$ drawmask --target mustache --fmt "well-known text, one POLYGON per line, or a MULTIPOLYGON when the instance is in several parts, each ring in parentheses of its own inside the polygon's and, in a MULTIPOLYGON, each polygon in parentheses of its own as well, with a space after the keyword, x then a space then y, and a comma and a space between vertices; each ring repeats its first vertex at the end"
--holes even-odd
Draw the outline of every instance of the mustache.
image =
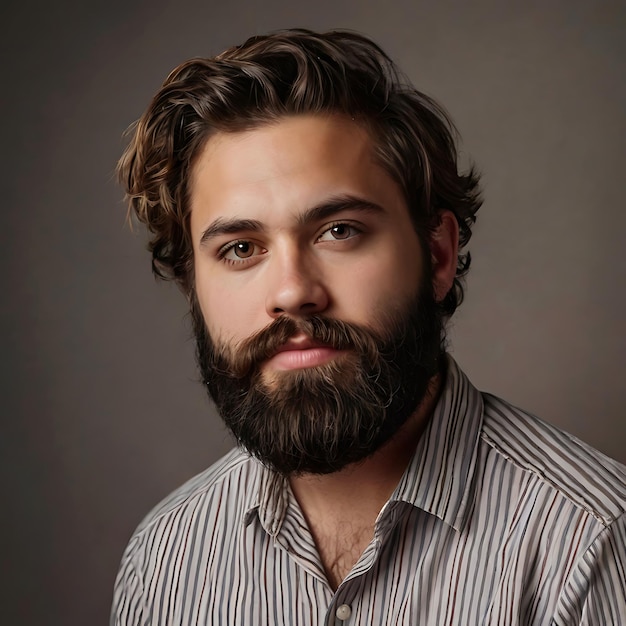
POLYGON ((268 326, 232 347, 224 345, 215 347, 213 367, 238 379, 242 379, 254 373, 262 362, 270 358, 286 343, 295 336, 304 335, 313 342, 339 350, 352 350, 360 354, 370 364, 374 364, 380 353, 380 339, 370 330, 355 324, 319 315, 314 315, 301 319, 294 319, 290 317, 279 317, 268 326))

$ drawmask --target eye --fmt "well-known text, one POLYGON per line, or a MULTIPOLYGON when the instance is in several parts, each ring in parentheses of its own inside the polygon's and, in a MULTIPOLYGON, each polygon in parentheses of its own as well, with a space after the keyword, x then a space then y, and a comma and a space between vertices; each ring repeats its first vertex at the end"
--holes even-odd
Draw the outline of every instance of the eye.
POLYGON ((245 241, 239 241, 232 245, 228 252, 232 252, 233 255, 238 258, 247 258, 251 256, 254 252, 254 246, 251 242, 245 241))
POLYGON ((333 224, 328 228, 319 236, 318 241, 323 241, 344 240, 352 238, 361 233, 361 231, 353 225, 343 222, 340 222, 333 224))
POLYGON ((253 257, 264 253, 265 251, 262 247, 249 240, 237 240, 226 245, 221 248, 218 253, 219 259, 229 263, 236 263, 243 262, 253 257))

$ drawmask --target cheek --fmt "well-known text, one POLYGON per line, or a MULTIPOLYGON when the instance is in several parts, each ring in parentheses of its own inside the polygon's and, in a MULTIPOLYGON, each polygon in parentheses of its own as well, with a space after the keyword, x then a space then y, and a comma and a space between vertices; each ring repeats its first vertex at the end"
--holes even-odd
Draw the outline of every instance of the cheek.
POLYGON ((381 251, 370 264, 360 281, 366 291, 383 302, 383 304, 396 300, 405 300, 406 296, 410 296, 418 290, 422 279, 423 269, 421 254, 418 250, 413 250, 411 254, 400 254, 402 247, 399 243, 397 248, 386 249, 381 251))
POLYGON ((196 290, 198 300, 206 325, 211 336, 218 341, 237 341, 248 337, 262 326, 258 319, 258 303, 255 305, 257 295, 253 289, 235 290, 230 287, 213 284, 210 288, 197 285, 196 290))
POLYGON ((411 267, 398 263, 393 255, 387 257, 383 255, 375 258, 373 262, 362 263, 357 267, 351 267, 340 286, 336 285, 334 290, 338 317, 368 325, 376 322, 380 317, 395 311, 403 311, 406 305, 419 291, 420 281, 420 266, 415 264, 411 267))

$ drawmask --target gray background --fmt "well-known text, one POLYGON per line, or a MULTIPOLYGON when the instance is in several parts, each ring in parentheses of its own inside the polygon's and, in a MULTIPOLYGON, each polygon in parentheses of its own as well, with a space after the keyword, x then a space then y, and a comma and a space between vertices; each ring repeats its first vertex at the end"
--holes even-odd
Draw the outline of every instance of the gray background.
POLYGON ((143 515, 173 488, 214 460, 231 445, 198 385, 182 299, 173 287, 153 283, 143 233, 130 234, 112 170, 124 144, 120 134, 141 112, 169 70, 189 56, 212 54, 253 34, 293 25, 321 29, 344 26, 370 34, 396 59, 417 85, 443 102, 461 128, 465 148, 484 173, 485 201, 472 245, 475 264, 469 280, 467 301, 453 320, 453 354, 476 383, 566 429, 619 460, 626 461, 624 407, 625 230, 624 185, 626 8, 623 2, 569 0, 538 2, 312 2, 67 2, 2 4, 2 202, 1 216, 3 368, 0 455, 2 466, 2 592, 1 624, 106 624, 115 572, 126 540, 143 515))

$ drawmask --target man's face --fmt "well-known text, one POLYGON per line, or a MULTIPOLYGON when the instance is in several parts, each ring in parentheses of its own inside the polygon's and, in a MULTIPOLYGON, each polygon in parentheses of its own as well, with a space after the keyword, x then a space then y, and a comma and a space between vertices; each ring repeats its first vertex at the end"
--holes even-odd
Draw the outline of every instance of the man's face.
POLYGON ((400 426, 422 398, 439 356, 441 321, 435 306, 421 242, 415 232, 399 185, 375 162, 372 142, 366 130, 343 116, 298 116, 253 130, 211 137, 195 165, 190 190, 191 228, 194 250, 196 321, 201 366, 217 405, 236 435, 265 461, 282 471, 337 471, 345 459, 353 462, 372 452, 400 426), (289 461, 265 454, 256 434, 266 422, 272 427, 260 439, 294 440, 289 461), (348 405, 353 413, 342 433, 328 434, 348 405), (335 448, 333 460, 320 460, 324 448, 335 448), (354 454, 346 450, 355 436, 369 440, 354 445, 354 454), (324 424, 308 443, 304 441, 318 423, 324 424), (357 434, 361 414, 368 432, 357 434), (377 379, 387 379, 383 389, 367 389, 378 385, 377 379), (397 387, 409 388, 396 395, 397 387), (389 407, 396 416, 387 417, 389 407))
MULTIPOLYGON (((399 186, 375 161, 370 135, 352 120, 342 117, 298 116, 246 132, 217 135, 210 139, 194 167, 190 195, 196 295, 210 334, 213 340, 235 344, 265 327, 281 315, 297 318, 315 313, 368 326, 382 313, 398 312, 415 296, 423 274, 422 250, 399 186)), ((285 368, 314 365, 337 354, 295 350, 293 355, 278 355, 263 365, 268 373, 285 368)))

